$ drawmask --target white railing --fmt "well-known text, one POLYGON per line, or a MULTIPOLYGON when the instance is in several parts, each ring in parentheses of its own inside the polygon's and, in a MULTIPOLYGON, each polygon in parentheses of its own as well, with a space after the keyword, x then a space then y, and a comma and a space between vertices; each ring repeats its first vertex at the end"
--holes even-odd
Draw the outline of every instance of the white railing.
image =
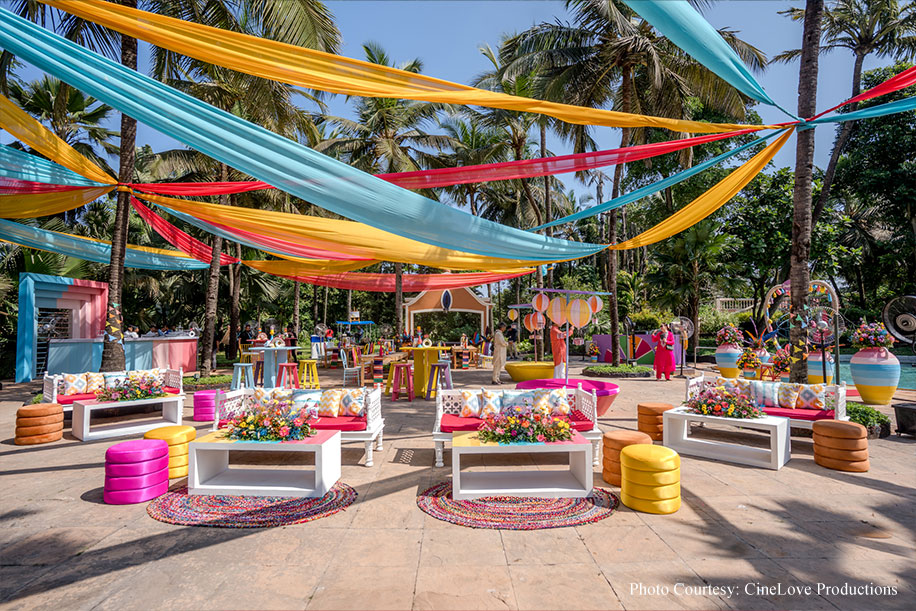
POLYGON ((735 313, 750 310, 754 305, 754 300, 751 298, 717 298, 715 302, 715 307, 717 312, 726 313, 735 313))

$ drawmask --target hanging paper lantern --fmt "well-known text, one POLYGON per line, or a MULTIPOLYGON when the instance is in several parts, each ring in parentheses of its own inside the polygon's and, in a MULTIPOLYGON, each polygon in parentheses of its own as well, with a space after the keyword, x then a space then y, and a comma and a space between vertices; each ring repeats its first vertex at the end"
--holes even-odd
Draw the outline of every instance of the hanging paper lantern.
POLYGON ((531 315, 532 317, 534 329, 540 330, 546 328, 546 320, 545 315, 539 312, 535 312, 531 315))
POLYGON ((507 314, 510 321, 515 321, 518 319, 519 315, 518 311, 515 309, 509 309, 508 314, 507 314))
POLYGON ((528 332, 532 332, 535 330, 534 321, 534 314, 528 314, 523 317, 523 324, 528 332))
POLYGON ((599 296, 593 295, 588 298, 587 303, 590 310, 592 314, 596 314, 602 310, 604 305, 603 300, 599 296))
POLYGON ((532 301, 532 305, 537 312, 542 312, 546 310, 550 301, 546 294, 541 293, 537 293, 534 297, 532 301))
POLYGON ((558 325, 562 325, 566 323, 566 300, 561 297, 557 297, 551 300, 550 299, 547 309, 547 315, 552 321, 558 325))
POLYGON ((575 299, 568 304, 566 311, 566 316, 569 323, 576 328, 581 328, 587 325, 591 319, 591 311, 588 301, 581 299, 575 299))
POLYGON ((453 301, 452 300, 452 293, 448 290, 444 290, 440 298, 440 302, 444 312, 448 313, 453 301))

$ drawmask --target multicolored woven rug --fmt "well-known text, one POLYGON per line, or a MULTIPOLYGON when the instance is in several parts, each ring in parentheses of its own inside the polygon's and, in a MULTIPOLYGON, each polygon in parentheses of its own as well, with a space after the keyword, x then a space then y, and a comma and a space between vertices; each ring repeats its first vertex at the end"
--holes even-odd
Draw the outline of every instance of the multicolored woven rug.
POLYGON ((197 526, 232 528, 264 528, 303 523, 326 517, 344 509, 353 503, 357 496, 356 489, 339 482, 322 498, 268 497, 219 495, 188 495, 186 486, 169 492, 148 503, 147 512, 154 519, 171 524, 197 526))
POLYGON ((433 486, 421 493, 417 500, 418 507, 427 514, 441 520, 473 528, 517 530, 534 530, 575 526, 595 522, 609 517, 618 507, 619 499, 613 494, 602 489, 595 488, 590 496, 585 498, 563 498, 553 499, 529 497, 494 496, 470 500, 453 500, 451 493, 451 482, 444 482, 433 486))

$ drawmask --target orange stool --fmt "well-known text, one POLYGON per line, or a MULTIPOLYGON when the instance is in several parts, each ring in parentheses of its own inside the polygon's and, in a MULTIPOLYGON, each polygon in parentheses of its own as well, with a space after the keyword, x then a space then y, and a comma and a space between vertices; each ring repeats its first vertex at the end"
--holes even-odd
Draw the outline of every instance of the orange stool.
POLYGON ((831 420, 818 420, 813 423, 814 458, 816 463, 821 466, 830 469, 851 472, 867 472, 869 468, 867 431, 865 427, 857 423, 845 421, 831 420))
POLYGON ((408 397, 408 401, 413 401, 415 397, 413 383, 413 374, 411 365, 408 363, 393 363, 391 366, 393 370, 393 379, 391 391, 391 401, 398 401, 402 382, 408 397))
POLYGON ((663 439, 663 413, 674 408, 674 405, 666 403, 647 403, 639 403, 637 407, 638 417, 638 430, 643 433, 649 435, 652 440, 659 441, 663 439))
POLYGON ((17 410, 14 445, 34 445, 56 441, 62 439, 64 424, 63 407, 59 404, 48 403, 42 404, 25 405, 17 410))
POLYGON ((622 430, 617 430, 603 433, 603 480, 609 484, 617 486, 621 485, 620 451, 625 447, 636 444, 652 444, 652 439, 648 434, 636 431, 622 430))
POLYGON ((276 387, 290 389, 294 388, 299 389, 300 387, 298 372, 298 364, 294 362, 279 363, 278 382, 276 387))

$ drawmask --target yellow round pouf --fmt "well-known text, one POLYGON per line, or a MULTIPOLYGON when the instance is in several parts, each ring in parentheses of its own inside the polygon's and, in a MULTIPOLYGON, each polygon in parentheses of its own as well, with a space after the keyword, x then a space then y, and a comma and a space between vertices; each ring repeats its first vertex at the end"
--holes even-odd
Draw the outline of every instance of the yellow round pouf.
POLYGON ((644 486, 665 486, 673 484, 679 484, 680 480, 680 470, 676 469, 668 471, 660 471, 656 472, 640 471, 633 469, 629 469, 627 473, 627 478, 630 483, 644 486))
POLYGON ((189 457, 187 453, 182 455, 170 456, 169 459, 169 468, 184 467, 188 466, 189 462, 189 457))
POLYGON ((189 451, 188 443, 183 443, 181 444, 173 445, 169 445, 168 448, 170 458, 179 456, 188 455, 189 451))
POLYGON ((196 438, 196 429, 190 426, 182 425, 169 426, 161 427, 147 431, 144 435, 144 439, 155 439, 164 440, 170 446, 184 444, 188 443, 196 438))
POLYGON ((680 482, 666 485, 643 485, 634 483, 628 479, 624 480, 622 475, 621 484, 622 491, 625 489, 627 494, 632 497, 650 501, 670 500, 680 497, 680 482))
POLYGON ((676 452, 663 446, 638 444, 628 446, 622 449, 620 454, 621 470, 621 502, 629 508, 639 511, 657 514, 668 514, 676 512, 680 506, 680 458, 676 452))
POLYGON ((620 451, 622 469, 628 467, 635 470, 653 472, 674 470, 680 468, 680 458, 678 454, 669 448, 662 446, 643 444, 638 444, 625 447, 620 451))
POLYGON ((186 466, 179 467, 169 468, 169 479, 172 479, 182 477, 187 477, 188 473, 188 467, 186 466))
POLYGON ((626 506, 634 510, 646 513, 661 514, 672 514, 679 510, 681 503, 680 497, 668 500, 653 501, 649 501, 629 496, 629 495, 621 491, 621 502, 626 506))

